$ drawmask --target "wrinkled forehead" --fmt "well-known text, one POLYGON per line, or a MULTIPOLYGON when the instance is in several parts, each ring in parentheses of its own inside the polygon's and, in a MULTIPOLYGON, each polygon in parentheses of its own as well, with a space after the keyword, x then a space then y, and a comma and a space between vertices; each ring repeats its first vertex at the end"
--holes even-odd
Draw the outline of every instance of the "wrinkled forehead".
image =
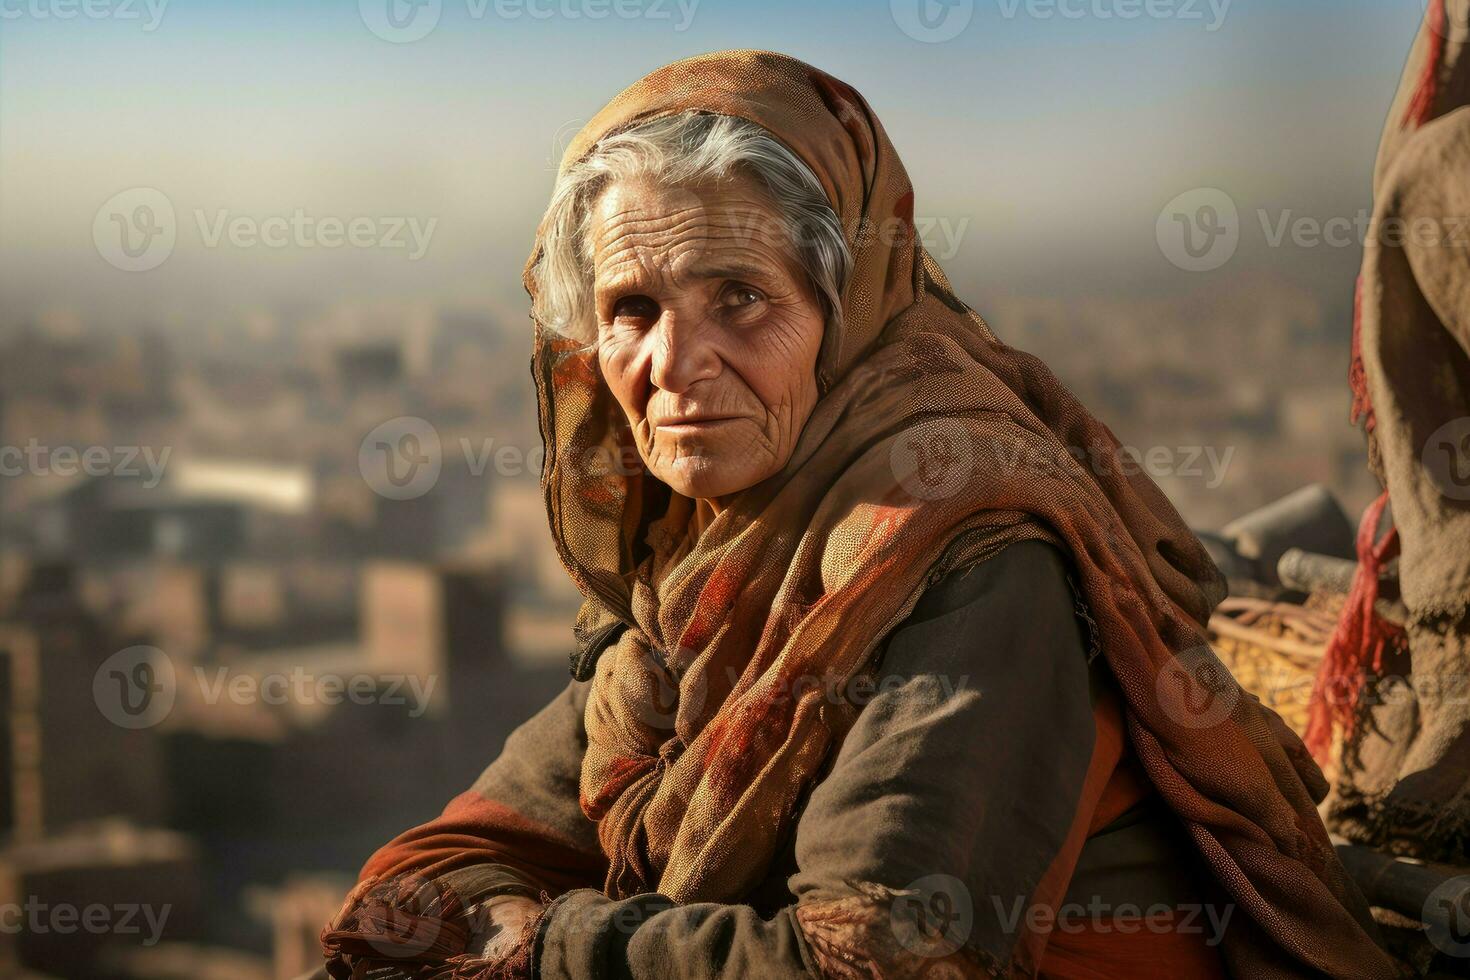
POLYGON ((754 180, 742 176, 716 185, 670 186, 639 179, 608 185, 589 205, 587 248, 599 288, 615 278, 652 274, 763 279, 784 272, 791 273, 797 264, 796 250, 774 201, 754 180))

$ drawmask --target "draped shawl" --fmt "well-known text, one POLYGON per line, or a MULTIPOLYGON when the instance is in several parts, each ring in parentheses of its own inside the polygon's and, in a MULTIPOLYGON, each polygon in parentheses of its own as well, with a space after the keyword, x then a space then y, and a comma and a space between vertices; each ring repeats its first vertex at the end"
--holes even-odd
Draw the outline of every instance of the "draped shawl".
MULTIPOLYGON (((783 470, 739 495, 695 536, 692 503, 637 467, 631 432, 601 376, 595 350, 537 324, 533 362, 546 455, 542 481, 551 528, 565 566, 587 599, 578 622, 578 669, 592 679, 580 800, 611 861, 605 891, 617 898, 655 889, 677 900, 737 902, 766 876, 812 785, 859 711, 850 689, 863 680, 882 641, 937 578, 1026 538, 1048 540, 1067 551, 1101 651, 1122 692, 1132 747, 1162 797, 1184 823, 1207 864, 1254 924, 1230 960, 1255 976, 1384 977, 1396 971, 1372 941, 1369 912, 1337 861, 1297 766, 1312 766, 1297 742, 1284 748, 1258 701, 1241 691, 1209 649, 1203 626, 1224 592, 1222 578, 1167 498, 1039 359, 1008 346, 959 298, 915 234, 915 191, 869 102, 849 85, 786 55, 730 50, 679 61, 636 81, 589 122, 565 151, 563 172, 606 136, 654 118, 692 110, 732 115, 760 124, 796 153, 820 179, 856 261, 816 364, 820 398, 783 470)), ((540 235, 524 278, 535 297, 540 235)), ((1045 765, 1044 745, 1016 746, 1045 765)))

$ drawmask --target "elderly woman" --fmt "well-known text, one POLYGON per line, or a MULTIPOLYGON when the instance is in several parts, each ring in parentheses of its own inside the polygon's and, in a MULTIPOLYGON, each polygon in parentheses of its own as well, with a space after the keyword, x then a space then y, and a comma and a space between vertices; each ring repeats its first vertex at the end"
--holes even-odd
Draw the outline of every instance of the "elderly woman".
POLYGON ((1159 490, 1121 456, 1117 441, 1033 358, 1003 345, 955 293, 914 235, 914 194, 899 158, 869 106, 850 86, 786 56, 747 51, 707 55, 659 69, 618 96, 569 147, 525 277, 537 326, 533 367, 548 458, 542 476, 553 538, 584 597, 571 685, 510 737, 503 753, 440 817, 381 848, 323 938, 332 977, 764 977, 1392 977, 1396 968, 1375 946, 1368 911, 1343 874, 1313 806, 1322 778, 1298 741, 1218 668, 1202 629, 1222 590, 1218 573, 1159 490))

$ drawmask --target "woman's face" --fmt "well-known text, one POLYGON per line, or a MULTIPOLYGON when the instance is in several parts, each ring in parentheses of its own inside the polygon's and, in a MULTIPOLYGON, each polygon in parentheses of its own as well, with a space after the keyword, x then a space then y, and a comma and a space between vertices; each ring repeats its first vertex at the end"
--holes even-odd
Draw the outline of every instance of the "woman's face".
POLYGON ((680 494, 716 503, 775 474, 786 464, 818 397, 815 367, 825 325, 822 307, 769 199, 753 181, 743 178, 714 187, 666 188, 640 181, 613 183, 593 205, 589 235, 593 253, 599 360, 605 378, 630 423, 641 456, 652 474, 680 494))

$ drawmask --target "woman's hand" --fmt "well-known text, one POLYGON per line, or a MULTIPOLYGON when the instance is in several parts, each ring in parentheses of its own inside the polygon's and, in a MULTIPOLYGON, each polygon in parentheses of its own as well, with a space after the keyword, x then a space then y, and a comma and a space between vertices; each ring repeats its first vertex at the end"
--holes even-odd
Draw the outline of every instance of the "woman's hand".
POLYGON ((539 916, 543 908, 539 901, 521 895, 503 895, 493 897, 478 904, 470 916, 475 924, 466 951, 492 961, 509 957, 515 954, 525 927, 539 916))

